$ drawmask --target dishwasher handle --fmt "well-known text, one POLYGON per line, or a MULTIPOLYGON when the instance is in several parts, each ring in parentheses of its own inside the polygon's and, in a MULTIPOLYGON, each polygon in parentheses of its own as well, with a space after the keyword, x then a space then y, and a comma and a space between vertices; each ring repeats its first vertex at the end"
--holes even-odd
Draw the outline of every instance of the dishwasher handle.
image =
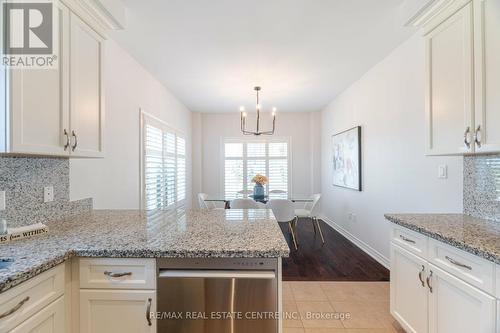
POLYGON ((203 278, 226 279, 233 279, 231 278, 240 279, 276 279, 275 271, 242 271, 220 270, 186 270, 164 269, 159 269, 159 278, 203 278))

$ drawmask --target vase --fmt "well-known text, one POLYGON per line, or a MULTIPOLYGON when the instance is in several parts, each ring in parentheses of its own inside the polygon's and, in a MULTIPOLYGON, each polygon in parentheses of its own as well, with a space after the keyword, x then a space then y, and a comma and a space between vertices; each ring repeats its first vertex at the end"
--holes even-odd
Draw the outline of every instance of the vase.
POLYGON ((256 183, 253 190, 253 198, 256 200, 263 200, 265 196, 265 190, 263 185, 258 183, 256 183))

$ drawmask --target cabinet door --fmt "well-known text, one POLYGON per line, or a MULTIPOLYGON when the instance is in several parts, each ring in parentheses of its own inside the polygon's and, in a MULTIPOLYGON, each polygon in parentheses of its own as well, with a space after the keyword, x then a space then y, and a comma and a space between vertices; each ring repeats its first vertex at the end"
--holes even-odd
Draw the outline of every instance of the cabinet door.
POLYGON ((53 69, 12 69, 8 71, 9 98, 10 120, 11 125, 8 137, 9 142, 6 148, 8 152, 19 153, 68 156, 70 147, 65 146, 67 139, 63 130, 69 131, 69 101, 68 97, 69 73, 69 9, 59 2, 53 2, 56 7, 57 23, 55 27, 59 33, 58 40, 58 45, 54 50, 59 50, 58 59, 58 67, 53 69))
POLYGON ((430 333, 444 333, 448 332, 459 333, 495 333, 496 311, 496 300, 491 296, 440 269, 429 263, 429 269, 430 279, 429 283, 432 288, 429 299, 429 321, 430 333))
POLYGON ((460 154, 473 152, 473 94, 473 65, 472 6, 468 4, 443 21, 426 35, 426 70, 427 74, 426 83, 426 114, 427 138, 426 149, 428 155, 439 155, 460 154))
POLYGON ((64 295, 58 299, 44 308, 15 328, 9 332, 11 333, 65 333, 65 316, 64 295))
POLYGON ((80 290, 80 333, 107 333, 111 332, 130 333, 156 333, 156 321, 152 318, 150 327, 147 318, 150 312, 156 312, 156 300, 155 291, 123 290, 80 290))
POLYGON ((422 281, 424 281, 426 274, 426 261, 403 249, 396 245, 391 244, 390 297, 390 305, 391 313, 407 332, 424 333, 428 331, 428 290, 422 281))
POLYGON ((475 60, 475 90, 476 94, 475 103, 475 112, 476 152, 500 152, 500 50, 500 0, 475 0, 474 2, 475 60))
POLYGON ((103 54, 104 40, 100 35, 77 16, 73 14, 71 16, 71 83, 70 94, 71 100, 70 123, 72 139, 72 156, 91 157, 99 157, 103 156, 103 130, 104 108, 102 80, 103 70, 103 54))

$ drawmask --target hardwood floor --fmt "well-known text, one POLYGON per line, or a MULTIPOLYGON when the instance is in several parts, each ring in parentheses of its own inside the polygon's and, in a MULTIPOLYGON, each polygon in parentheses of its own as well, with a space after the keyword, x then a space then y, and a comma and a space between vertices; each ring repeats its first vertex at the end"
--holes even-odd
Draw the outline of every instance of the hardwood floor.
POLYGON ((307 219, 301 219, 298 223, 298 250, 295 252, 286 223, 280 223, 281 228, 290 247, 291 251, 289 258, 283 258, 283 268, 282 275, 284 281, 389 281, 389 271, 359 248, 328 225, 322 221, 320 221, 326 243, 322 244, 319 234, 315 235, 312 223, 307 219))

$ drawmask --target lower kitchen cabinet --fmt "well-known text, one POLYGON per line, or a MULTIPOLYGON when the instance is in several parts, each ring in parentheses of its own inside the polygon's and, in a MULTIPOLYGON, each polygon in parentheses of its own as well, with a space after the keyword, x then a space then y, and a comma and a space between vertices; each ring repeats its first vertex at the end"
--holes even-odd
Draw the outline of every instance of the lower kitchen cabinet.
POLYGON ((65 310, 64 295, 58 299, 44 308, 15 328, 9 332, 11 333, 65 333, 65 310))
POLYGON ((496 299, 433 265, 429 263, 429 333, 444 333, 448 332, 459 333, 467 333, 471 332, 484 333, 491 333, 495 332, 496 311, 496 299))
POLYGON ((407 332, 413 332, 424 333, 428 331, 428 290, 425 284, 425 272, 427 264, 426 261, 396 245, 391 245, 391 269, 390 273, 391 289, 391 313, 401 324, 405 328, 407 332))
POLYGON ((156 333, 156 321, 150 317, 150 313, 156 311, 156 291, 132 290, 80 290, 80 333, 108 333, 112 332, 129 333, 156 333))

